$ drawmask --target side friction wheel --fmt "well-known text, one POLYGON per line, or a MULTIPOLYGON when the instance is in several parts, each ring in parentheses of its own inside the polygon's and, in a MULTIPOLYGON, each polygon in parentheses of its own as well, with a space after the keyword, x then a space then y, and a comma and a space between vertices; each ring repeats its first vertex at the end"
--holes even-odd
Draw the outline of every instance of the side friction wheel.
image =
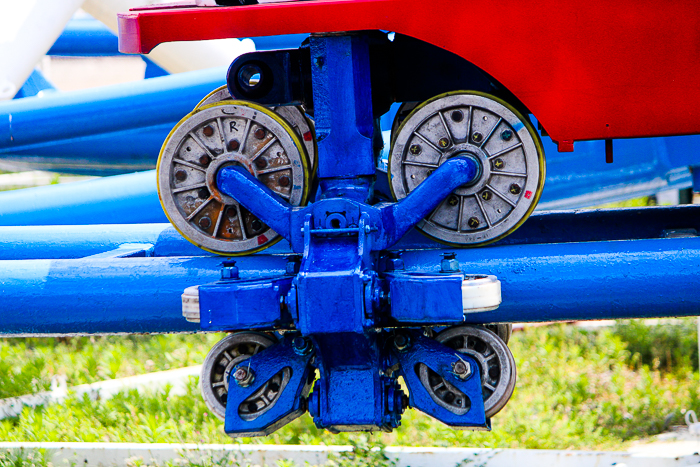
POLYGON ((267 108, 245 101, 224 101, 197 108, 177 124, 163 144, 158 162, 158 191, 165 213, 178 231, 191 242, 208 251, 228 255, 242 255, 261 250, 279 241, 281 237, 231 197, 219 191, 216 179, 218 171, 225 166, 242 166, 275 193, 295 207, 305 204, 309 192, 310 164, 303 144, 295 132, 283 118, 267 108))
POLYGON ((544 152, 538 135, 528 120, 506 103, 488 94, 462 91, 440 95, 415 107, 392 134, 392 147, 389 159, 389 181, 395 199, 399 200, 405 197, 442 164, 453 157, 471 155, 480 162, 481 175, 475 182, 458 188, 427 217, 417 224, 418 229, 436 240, 456 246, 473 246, 487 244, 503 238, 519 227, 535 208, 543 188, 545 176, 544 152))
MULTIPOLYGON (((516 371, 514 358, 505 343, 494 333, 484 328, 468 326, 460 326, 447 329, 436 336, 436 340, 443 344, 475 359, 478 363, 482 382, 482 392, 486 416, 491 417, 499 412, 506 404, 512 395, 516 381, 516 371)), ((420 364, 419 371, 419 377, 435 402, 454 413, 461 415, 469 410, 468 400, 464 394, 426 366, 420 364)))
MULTIPOLYGON (((250 332, 240 332, 229 335, 217 343, 210 351, 205 358, 200 381, 202 394, 206 404, 217 417, 224 419, 226 408, 230 374, 232 369, 252 356, 274 344, 275 340, 267 335, 250 332)), ((255 412, 252 404, 248 413, 255 412)))

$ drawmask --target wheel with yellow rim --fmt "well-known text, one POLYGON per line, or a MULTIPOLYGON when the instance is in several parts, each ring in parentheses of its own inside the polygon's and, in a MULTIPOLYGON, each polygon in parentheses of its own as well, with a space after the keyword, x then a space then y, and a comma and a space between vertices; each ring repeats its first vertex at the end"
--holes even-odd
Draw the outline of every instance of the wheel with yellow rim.
POLYGON ((485 245, 505 237, 518 228, 534 210, 544 187, 545 171, 544 151, 538 135, 531 123, 509 104, 491 95, 473 91, 460 91, 439 95, 415 107, 394 132, 388 166, 389 183, 395 199, 402 200, 442 164, 453 157, 470 156, 479 161, 480 176, 470 184, 459 187, 422 221, 415 226, 425 234, 441 242, 462 247, 485 245))
MULTIPOLYGON (((308 117, 301 106, 276 106, 278 107, 267 107, 274 111, 280 116, 286 120, 289 125, 293 128, 298 137, 302 140, 308 155, 312 172, 316 166, 317 154, 317 148, 315 136, 315 129, 313 120, 308 117)), ((195 110, 200 107, 226 100, 234 99, 231 95, 226 85, 222 85, 209 93, 195 106, 195 110)))
POLYGON ((165 140, 159 157, 157 170, 159 195, 164 211, 176 229, 191 242, 207 251, 227 255, 245 255, 261 250, 279 241, 281 237, 235 200, 218 189, 216 175, 223 167, 235 165, 244 167, 263 184, 291 205, 298 206, 306 203, 309 191, 310 165, 304 144, 285 119, 267 108, 250 102, 229 100, 198 107, 179 122, 165 140))

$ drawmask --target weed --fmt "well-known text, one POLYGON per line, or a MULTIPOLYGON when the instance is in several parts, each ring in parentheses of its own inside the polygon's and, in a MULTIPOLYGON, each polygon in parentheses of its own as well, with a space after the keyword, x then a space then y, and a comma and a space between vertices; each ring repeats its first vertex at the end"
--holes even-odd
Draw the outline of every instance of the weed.
MULTIPOLYGON (((351 444, 355 446, 350 458, 335 458, 336 466, 382 464, 382 445, 495 447, 504 448, 580 449, 625 449, 629 442, 661 432, 671 419, 682 420, 682 409, 692 409, 700 413, 700 381, 692 360, 689 337, 682 332, 672 332, 667 344, 656 343, 661 329, 649 330, 627 323, 612 329, 589 331, 564 325, 529 329, 515 334, 510 344, 518 371, 518 383, 510 403, 493 420, 493 431, 487 433, 454 430, 412 409, 404 415, 401 427, 392 433, 382 433, 368 438, 365 434, 342 433, 335 436, 317 428, 307 414, 265 438, 242 439, 243 443, 302 444, 351 444), (646 358, 642 349, 681 348, 677 356, 672 350, 670 359, 661 359, 664 353, 646 358)), ((17 418, 0 420, 0 441, 158 442, 191 443, 231 443, 223 431, 223 423, 212 415, 202 400, 196 378, 191 378, 184 395, 172 395, 168 389, 149 393, 125 391, 106 401, 70 398, 64 404, 24 410, 17 418)), ((11 396, 47 387, 51 375, 64 374, 71 385, 93 381, 86 364, 93 355, 97 375, 119 377, 146 372, 146 362, 151 361, 152 371, 201 363, 208 350, 222 336, 197 334, 190 335, 141 336, 97 338, 72 338, 64 342, 48 339, 0 339, 0 391, 11 396), (119 367, 109 365, 117 356, 122 359, 119 367)))

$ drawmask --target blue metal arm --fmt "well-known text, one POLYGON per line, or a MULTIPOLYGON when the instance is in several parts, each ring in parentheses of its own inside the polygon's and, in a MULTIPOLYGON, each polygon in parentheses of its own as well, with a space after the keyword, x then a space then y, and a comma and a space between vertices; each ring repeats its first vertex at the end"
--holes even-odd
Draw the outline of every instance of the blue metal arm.
POLYGON ((287 239, 290 240, 290 216, 292 207, 254 177, 244 168, 238 166, 229 166, 221 169, 217 175, 217 183, 220 190, 235 199, 262 220, 276 232, 287 239))
POLYGON ((413 226, 430 213, 434 209, 451 193, 457 188, 474 180, 479 172, 479 164, 473 157, 456 157, 447 161, 439 167, 422 183, 400 202, 383 207, 381 211, 385 232, 384 241, 379 244, 376 249, 384 249, 390 247, 403 237, 413 226))

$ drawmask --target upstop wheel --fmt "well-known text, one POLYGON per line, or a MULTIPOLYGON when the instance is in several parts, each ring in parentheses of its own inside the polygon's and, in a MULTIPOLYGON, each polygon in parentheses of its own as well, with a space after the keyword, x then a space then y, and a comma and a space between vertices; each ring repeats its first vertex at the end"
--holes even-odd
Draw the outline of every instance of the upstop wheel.
POLYGON ((417 106, 396 130, 389 159, 389 182, 395 199, 399 200, 405 197, 442 164, 451 158, 461 156, 472 156, 480 162, 481 176, 471 184, 461 186, 449 196, 427 217, 417 224, 417 229, 439 241, 457 246, 470 246, 487 244, 503 238, 519 227, 535 208, 543 188, 545 175, 544 152, 538 136, 531 124, 512 107, 497 98, 483 93, 462 91, 440 95, 417 106))

